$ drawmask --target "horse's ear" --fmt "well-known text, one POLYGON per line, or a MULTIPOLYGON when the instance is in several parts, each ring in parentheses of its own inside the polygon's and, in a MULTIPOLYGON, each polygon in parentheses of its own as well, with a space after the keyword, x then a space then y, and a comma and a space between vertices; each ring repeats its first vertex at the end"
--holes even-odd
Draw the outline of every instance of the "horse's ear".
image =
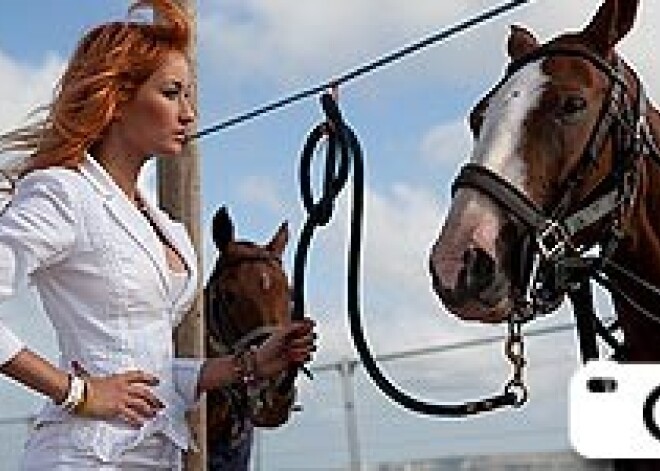
POLYGON ((285 248, 288 242, 289 237, 288 222, 284 221, 279 228, 271 240, 267 245, 267 249, 275 254, 279 257, 283 254, 285 248))
POLYGON ((212 233, 214 242, 217 248, 220 252, 224 251, 228 243, 234 240, 234 226, 230 216, 226 207, 222 206, 216 213, 213 218, 212 227, 212 233))
POLYGON ((511 28, 509 38, 507 44, 507 50, 509 55, 512 60, 516 60, 523 56, 532 52, 539 47, 539 43, 535 36, 528 30, 522 26, 512 25, 511 28))
POLYGON ((639 0, 605 0, 588 25, 582 30, 582 35, 586 42, 592 45, 598 53, 605 56, 632 28, 634 24, 639 5, 639 0))

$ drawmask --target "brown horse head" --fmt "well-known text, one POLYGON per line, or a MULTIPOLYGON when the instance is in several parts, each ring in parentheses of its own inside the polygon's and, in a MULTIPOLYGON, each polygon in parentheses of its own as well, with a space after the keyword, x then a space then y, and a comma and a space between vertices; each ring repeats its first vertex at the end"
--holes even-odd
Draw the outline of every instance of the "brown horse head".
MULTIPOLYGON (((290 322, 290 286, 282 265, 282 256, 289 238, 287 222, 282 224, 268 243, 261 245, 249 241, 235 240, 235 231, 233 223, 226 208, 222 207, 215 215, 213 221, 213 240, 220 255, 204 290, 205 313, 209 335, 207 353, 211 357, 240 352, 263 342, 275 326, 283 325, 290 322)), ((231 391, 213 392, 209 398, 209 434, 210 442, 225 435, 241 421, 248 420, 255 425, 265 427, 278 427, 288 420, 293 402, 295 390, 292 385, 282 390, 276 380, 261 382, 258 391, 251 391, 252 397, 248 397, 247 389, 239 385, 231 391)))
MULTIPOLYGON (((618 64, 614 48, 633 26, 639 2, 631 0, 605 0, 591 22, 581 31, 561 35, 541 45, 532 33, 521 27, 513 27, 508 38, 507 50, 511 63, 503 79, 488 92, 471 111, 469 121, 474 140, 470 164, 483 173, 492 175, 547 215, 560 205, 568 212, 575 209, 613 170, 613 139, 609 132, 600 133, 599 125, 611 100, 614 80, 611 73, 618 64), (593 158, 584 157, 592 147, 593 158)), ((520 221, 513 212, 498 200, 498 190, 487 192, 465 183, 456 187, 448 215, 430 255, 430 266, 434 288, 448 309, 462 319, 486 322, 500 322, 506 319, 527 290, 520 266, 527 266, 527 248, 520 237, 520 221)), ((638 88, 630 69, 622 65, 624 81, 629 82, 619 97, 634 102, 638 88)), ((560 303, 563 295, 546 300, 554 308, 560 303)))
POLYGON ((284 324, 290 321, 290 291, 287 277, 282 268, 282 256, 289 237, 287 222, 283 223, 269 242, 263 246, 252 242, 235 240, 233 222, 224 206, 215 215, 213 221, 213 239, 219 254, 218 260, 210 279, 208 288, 218 304, 214 314, 224 317, 211 318, 211 325, 217 327, 215 332, 221 341, 229 347, 240 348, 258 342, 268 331, 270 327, 284 324))

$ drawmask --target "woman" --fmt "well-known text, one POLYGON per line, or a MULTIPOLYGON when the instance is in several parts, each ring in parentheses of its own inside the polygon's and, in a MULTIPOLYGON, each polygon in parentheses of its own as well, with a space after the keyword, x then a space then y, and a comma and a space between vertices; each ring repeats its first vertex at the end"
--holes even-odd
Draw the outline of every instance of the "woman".
POLYGON ((172 331, 191 304, 197 287, 196 256, 185 229, 141 196, 136 184, 139 170, 152 154, 172 158, 180 153, 196 116, 190 98, 192 79, 186 53, 190 37, 189 18, 170 0, 141 0, 133 8, 152 6, 159 23, 118 22, 101 25, 88 33, 79 44, 61 80, 53 103, 43 121, 0 136, 0 149, 28 152, 12 202, 0 218, 0 296, 10 296, 19 282, 34 283, 56 332, 62 356, 56 366, 28 349, 21 340, 0 323, 0 371, 50 398, 27 441, 23 465, 24 470, 119 469, 179 469, 182 451, 192 446, 183 415, 205 391, 239 381, 271 376, 309 360, 314 346, 311 321, 296 323, 275 333, 259 348, 244 354, 200 361, 173 358, 172 331))

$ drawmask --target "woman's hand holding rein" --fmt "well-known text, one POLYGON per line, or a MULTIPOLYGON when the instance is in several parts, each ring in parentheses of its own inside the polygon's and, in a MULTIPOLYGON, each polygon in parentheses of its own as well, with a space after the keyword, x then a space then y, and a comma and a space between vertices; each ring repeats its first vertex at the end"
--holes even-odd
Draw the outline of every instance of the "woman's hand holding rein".
POLYGON ((292 323, 274 332, 260 347, 255 350, 255 375, 259 378, 268 378, 273 377, 292 367, 301 365, 311 360, 315 346, 314 321, 308 318, 301 321, 292 323))
POLYGON ((224 387, 234 383, 243 383, 276 377, 290 368, 302 365, 312 359, 312 355, 316 348, 315 343, 316 335, 313 331, 315 323, 310 319, 304 319, 285 326, 278 327, 266 340, 263 344, 240 353, 221 357, 207 359, 202 367, 197 391, 199 395, 207 391, 224 387))

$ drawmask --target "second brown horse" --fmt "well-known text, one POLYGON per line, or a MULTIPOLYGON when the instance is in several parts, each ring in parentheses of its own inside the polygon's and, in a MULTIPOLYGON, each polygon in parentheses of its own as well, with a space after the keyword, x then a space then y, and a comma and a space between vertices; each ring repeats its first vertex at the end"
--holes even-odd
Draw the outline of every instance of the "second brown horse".
MULTIPOLYGON (((275 326, 290 323, 290 286, 282 265, 282 256, 289 238, 287 222, 282 223, 269 242, 263 245, 248 241, 236 240, 234 225, 226 208, 222 206, 213 218, 213 237, 219 256, 204 290, 205 316, 207 331, 207 357, 215 357, 237 352, 262 343, 275 326)), ((273 428, 282 425, 290 418, 295 396, 294 384, 286 384, 284 375, 274 381, 263 381, 257 387, 249 389, 243 385, 210 392, 207 396, 207 430, 210 470, 248 470, 252 426, 273 428)))

